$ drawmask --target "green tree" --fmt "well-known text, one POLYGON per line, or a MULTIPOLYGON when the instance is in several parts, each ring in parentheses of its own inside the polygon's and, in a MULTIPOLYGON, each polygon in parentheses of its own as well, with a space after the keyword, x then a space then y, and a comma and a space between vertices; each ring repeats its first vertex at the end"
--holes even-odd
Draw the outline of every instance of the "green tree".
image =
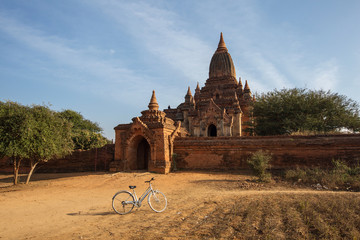
POLYGON ((84 119, 84 117, 79 113, 72 110, 65 110, 61 112, 60 111, 60 116, 64 118, 73 124, 73 129, 84 129, 88 130, 92 132, 100 133, 102 130, 102 128, 96 123, 91 122, 90 120, 84 119))
POLYGON ((30 127, 29 120, 30 116, 29 111, 30 108, 11 101, 5 102, 0 102, 0 157, 6 156, 11 158, 13 162, 14 176, 14 184, 18 184, 18 174, 21 162, 24 159, 29 158, 30 146, 31 141, 31 137, 28 130, 30 127))
POLYGON ((73 147, 73 143, 71 139, 71 124, 60 117, 58 113, 51 111, 48 107, 35 105, 31 107, 8 101, 4 103, 0 101, 0 155, 11 157, 13 161, 14 169, 14 184, 18 184, 18 174, 20 166, 22 160, 27 159, 30 163, 30 170, 26 182, 28 183, 36 166, 40 162, 44 162, 57 157, 61 157, 72 152, 73 147))
POLYGON ((34 170, 38 163, 61 157, 71 153, 73 149, 73 143, 71 137, 71 123, 63 119, 58 113, 51 110, 45 106, 34 105, 30 110, 30 113, 28 134, 31 140, 29 144, 30 146, 29 152, 30 170, 25 184, 29 183, 29 182, 34 170))
POLYGON ((89 149, 101 147, 110 142, 101 134, 102 130, 97 123, 94 123, 84 118, 80 113, 70 110, 65 110, 60 112, 60 116, 67 120, 73 124, 72 129, 72 139, 74 143, 74 149, 88 150, 89 149))
POLYGON ((356 102, 342 95, 328 91, 294 88, 290 89, 275 90, 258 96, 253 105, 254 124, 252 130, 258 135, 274 135, 291 134, 296 132, 307 133, 305 132, 325 133, 344 130, 344 129, 359 133, 360 127, 359 107, 356 102))

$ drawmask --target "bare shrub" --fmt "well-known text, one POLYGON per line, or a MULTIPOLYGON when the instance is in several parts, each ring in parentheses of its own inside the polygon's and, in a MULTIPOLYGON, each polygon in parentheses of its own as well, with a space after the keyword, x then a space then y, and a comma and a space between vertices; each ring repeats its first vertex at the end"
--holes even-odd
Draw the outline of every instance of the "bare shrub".
POLYGON ((296 182, 301 182, 305 184, 320 184, 326 188, 333 189, 353 190, 358 191, 360 190, 360 166, 351 166, 339 160, 333 160, 333 169, 309 168, 298 168, 285 171, 285 180, 296 182))

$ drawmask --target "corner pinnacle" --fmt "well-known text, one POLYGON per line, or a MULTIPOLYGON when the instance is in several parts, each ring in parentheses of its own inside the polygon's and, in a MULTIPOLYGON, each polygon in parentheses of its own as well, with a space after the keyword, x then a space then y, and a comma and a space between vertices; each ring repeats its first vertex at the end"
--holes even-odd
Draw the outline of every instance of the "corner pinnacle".
POLYGON ((188 90, 186 95, 188 96, 192 96, 191 89, 190 91, 190 86, 188 86, 188 90))
POLYGON ((199 82, 197 82, 196 91, 195 89, 196 92, 200 91, 199 82))
POLYGON ((157 100, 155 95, 155 91, 153 89, 152 96, 150 102, 148 106, 149 110, 158 110, 159 108, 159 104, 158 106, 157 100))
POLYGON ((250 90, 250 88, 246 79, 244 90, 250 90))

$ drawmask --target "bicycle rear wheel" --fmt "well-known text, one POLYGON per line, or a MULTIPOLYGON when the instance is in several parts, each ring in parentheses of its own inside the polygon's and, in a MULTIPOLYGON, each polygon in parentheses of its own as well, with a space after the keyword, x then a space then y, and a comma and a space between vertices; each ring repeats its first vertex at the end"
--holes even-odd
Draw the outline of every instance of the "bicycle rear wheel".
POLYGON ((165 195, 161 192, 157 190, 155 190, 151 192, 148 197, 148 203, 151 209, 156 212, 161 212, 165 210, 167 206, 167 200, 165 195))
POLYGON ((112 206, 115 212, 122 215, 129 213, 134 207, 134 204, 135 200, 132 194, 126 191, 122 191, 115 194, 112 199, 112 206))

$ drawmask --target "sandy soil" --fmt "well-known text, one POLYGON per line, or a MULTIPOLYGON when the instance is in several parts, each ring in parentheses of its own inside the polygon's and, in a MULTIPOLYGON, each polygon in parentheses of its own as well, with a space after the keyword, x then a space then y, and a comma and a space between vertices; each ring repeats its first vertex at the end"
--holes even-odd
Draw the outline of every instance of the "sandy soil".
POLYGON ((248 195, 271 194, 281 192, 305 193, 314 191, 310 189, 294 189, 288 186, 279 184, 271 184, 263 185, 249 181, 251 176, 239 173, 203 172, 179 172, 163 175, 145 172, 122 173, 83 173, 61 174, 34 174, 32 181, 29 185, 10 186, 12 175, 0 175, 0 239, 187 239, 191 237, 195 227, 201 226, 201 222, 213 213, 217 206, 230 206, 235 199, 242 195, 248 195), (155 178, 154 187, 162 191, 168 197, 168 208, 162 213, 154 213, 145 201, 142 206, 125 215, 119 215, 114 212, 111 205, 112 196, 119 190, 128 190, 128 185, 137 185, 136 191, 139 196, 148 186, 143 182, 153 177, 155 178))

